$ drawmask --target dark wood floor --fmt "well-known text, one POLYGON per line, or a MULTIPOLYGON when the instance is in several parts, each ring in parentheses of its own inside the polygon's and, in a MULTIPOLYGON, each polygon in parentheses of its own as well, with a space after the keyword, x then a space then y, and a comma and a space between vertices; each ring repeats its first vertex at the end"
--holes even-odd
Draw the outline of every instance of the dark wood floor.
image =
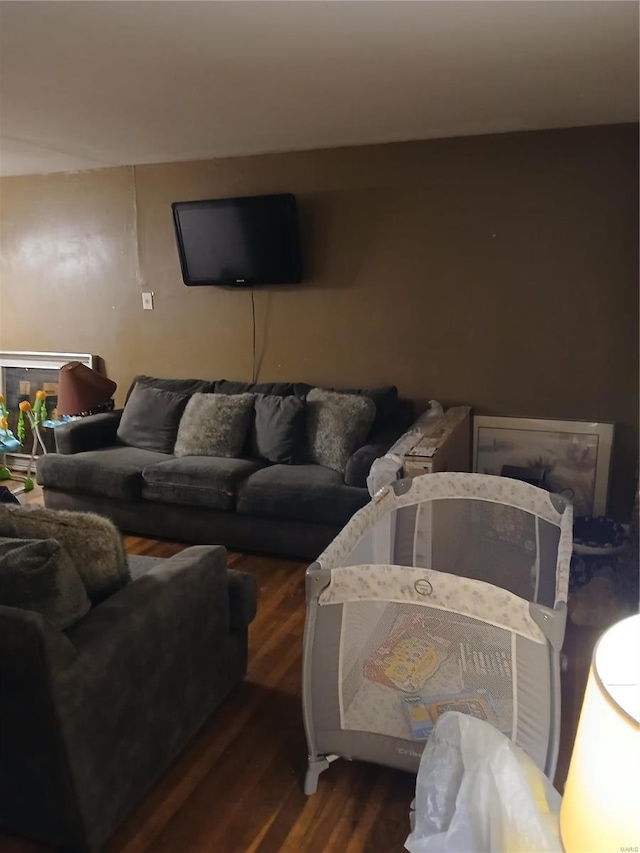
MULTIPOLYGON (((259 590, 259 612, 250 629, 250 653, 247 677, 215 713, 178 760, 108 843, 107 853, 186 853, 190 851, 257 851, 261 853, 333 851, 345 853, 402 851, 409 830, 408 815, 416 778, 397 771, 358 762, 336 761, 320 778, 318 792, 308 799, 301 790, 307 757, 301 715, 301 659, 304 618, 304 563, 293 560, 229 553, 229 565, 255 575, 259 590)), ((565 647, 569 665, 563 676, 562 737, 556 784, 560 791, 564 783, 592 648, 599 632, 568 624, 565 647)), ((127 537, 128 552, 168 557, 185 547, 179 544, 127 537)), ((47 849, 29 842, 0 836, 1 853, 33 853, 47 849)))

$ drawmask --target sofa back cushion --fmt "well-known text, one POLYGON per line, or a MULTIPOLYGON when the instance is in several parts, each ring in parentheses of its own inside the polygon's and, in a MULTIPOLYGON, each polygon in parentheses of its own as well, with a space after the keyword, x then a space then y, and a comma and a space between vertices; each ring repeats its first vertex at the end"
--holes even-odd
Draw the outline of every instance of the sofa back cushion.
MULTIPOLYGON (((283 396, 293 396, 304 399, 315 386, 302 382, 276 382, 250 383, 223 379, 215 382, 215 393, 234 394, 248 393, 283 396)), ((340 394, 349 394, 368 397, 374 402, 376 409, 374 424, 375 428, 385 426, 396 417, 397 411, 399 405, 398 390, 396 386, 382 386, 377 388, 365 389, 349 389, 331 388, 325 389, 340 394)))
POLYGON ((57 510, 36 507, 14 506, 0 504, 0 536, 23 539, 55 539, 68 553, 93 604, 97 604, 129 582, 130 576, 121 535, 110 520, 95 514, 57 510))
POLYGON ((360 396, 353 394, 343 394, 316 388, 309 392, 306 398, 306 432, 309 451, 311 459, 315 463, 332 469, 344 473, 349 459, 353 452, 364 443, 369 433, 376 414, 375 403, 367 396, 360 396))
POLYGON ((235 395, 248 393, 255 394, 286 396, 294 395, 294 384, 287 382, 276 382, 254 383, 226 380, 222 379, 215 382, 215 393, 220 394, 235 395))
POLYGON ((259 394, 255 396, 255 416, 251 433, 252 456, 275 463, 288 464, 301 461, 305 435, 305 400, 292 396, 265 395, 259 394))
POLYGON ((173 453, 179 424, 186 405, 189 399, 188 395, 161 389, 140 383, 135 386, 125 406, 117 431, 117 437, 122 444, 140 449, 163 453, 173 453))
POLYGON ((384 386, 382 387, 367 389, 330 389, 342 394, 352 394, 358 396, 363 396, 372 400, 375 406, 374 428, 377 429, 387 425, 396 418, 399 403, 398 396, 398 390, 396 386, 384 386))
POLYGON ((42 614, 56 627, 63 630, 69 627, 85 615, 91 609, 91 603, 78 573, 69 555, 59 542, 52 539, 34 540, 14 538, 0 538, 0 603, 12 607, 34 611, 42 614))
POLYGON ((254 394, 241 394, 233 395, 196 393, 189 400, 180 421, 174 452, 176 456, 215 456, 236 458, 243 455, 254 410, 254 394))
POLYGON ((215 382, 211 381, 196 379, 167 379, 140 374, 135 376, 128 391, 126 399, 128 400, 137 384, 142 384, 162 390, 189 396, 195 393, 213 393, 215 386, 215 382))

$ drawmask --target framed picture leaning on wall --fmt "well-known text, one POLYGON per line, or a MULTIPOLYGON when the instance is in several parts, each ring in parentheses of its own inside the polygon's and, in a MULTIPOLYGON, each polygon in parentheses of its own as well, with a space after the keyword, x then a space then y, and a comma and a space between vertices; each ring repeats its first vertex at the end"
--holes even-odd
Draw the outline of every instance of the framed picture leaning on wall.
POLYGON ((473 470, 480 473, 500 475, 504 466, 544 469, 546 482, 551 491, 563 494, 573 501, 575 515, 606 515, 609 485, 610 468, 615 424, 508 417, 475 416, 473 432, 473 470))

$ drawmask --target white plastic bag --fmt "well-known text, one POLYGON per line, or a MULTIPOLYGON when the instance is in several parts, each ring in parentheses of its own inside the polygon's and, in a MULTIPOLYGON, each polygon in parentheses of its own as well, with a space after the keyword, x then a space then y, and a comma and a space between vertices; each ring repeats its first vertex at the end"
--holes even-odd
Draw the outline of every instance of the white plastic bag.
POLYGON ((426 425, 442 416, 443 412, 443 407, 437 400, 430 400, 428 409, 420 415, 414 423, 390 448, 385 455, 374 460, 367 478, 367 485, 369 493, 372 497, 381 489, 389 485, 401 476, 404 454, 415 444, 416 440, 426 425))
POLYGON ((524 752, 493 726, 481 720, 456 712, 449 712, 439 718, 424 749, 416 782, 415 813, 412 820, 413 829, 404 846, 412 853, 520 853, 561 853, 558 818, 561 798, 549 781, 524 752))
POLYGON ((370 496, 374 496, 379 490, 390 484, 400 476, 403 466, 403 458, 390 452, 385 455, 374 460, 367 479, 367 484, 370 496))

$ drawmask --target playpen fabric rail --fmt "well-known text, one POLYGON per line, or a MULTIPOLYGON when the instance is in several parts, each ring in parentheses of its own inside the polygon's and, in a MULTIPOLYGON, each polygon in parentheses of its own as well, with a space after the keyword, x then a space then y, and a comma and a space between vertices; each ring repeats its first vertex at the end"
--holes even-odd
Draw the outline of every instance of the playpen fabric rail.
POLYGON ((466 579, 462 583, 460 577, 442 572, 426 569, 377 564, 341 567, 332 570, 330 583, 319 595, 317 603, 321 606, 358 601, 379 601, 423 605, 428 604, 429 608, 479 619, 492 626, 516 633, 534 642, 545 643, 546 638, 540 627, 531 617, 528 602, 504 589, 473 579, 466 579))
MULTIPOLYGON (((357 554, 357 548, 365 535, 373 531, 379 541, 373 543, 373 563, 387 564, 391 562, 388 545, 391 532, 382 530, 385 523, 391 525, 391 516, 399 510, 429 501, 452 500, 477 501, 511 507, 554 525, 560 532, 555 565, 555 606, 567 600, 572 541, 573 510, 570 503, 561 496, 551 494, 524 482, 496 476, 458 472, 429 474, 411 479, 398 481, 382 490, 364 507, 355 514, 349 523, 320 555, 315 564, 318 568, 333 569, 357 562, 362 564, 370 561, 349 559, 357 554)), ((437 569, 437 565, 427 567, 437 569)))

